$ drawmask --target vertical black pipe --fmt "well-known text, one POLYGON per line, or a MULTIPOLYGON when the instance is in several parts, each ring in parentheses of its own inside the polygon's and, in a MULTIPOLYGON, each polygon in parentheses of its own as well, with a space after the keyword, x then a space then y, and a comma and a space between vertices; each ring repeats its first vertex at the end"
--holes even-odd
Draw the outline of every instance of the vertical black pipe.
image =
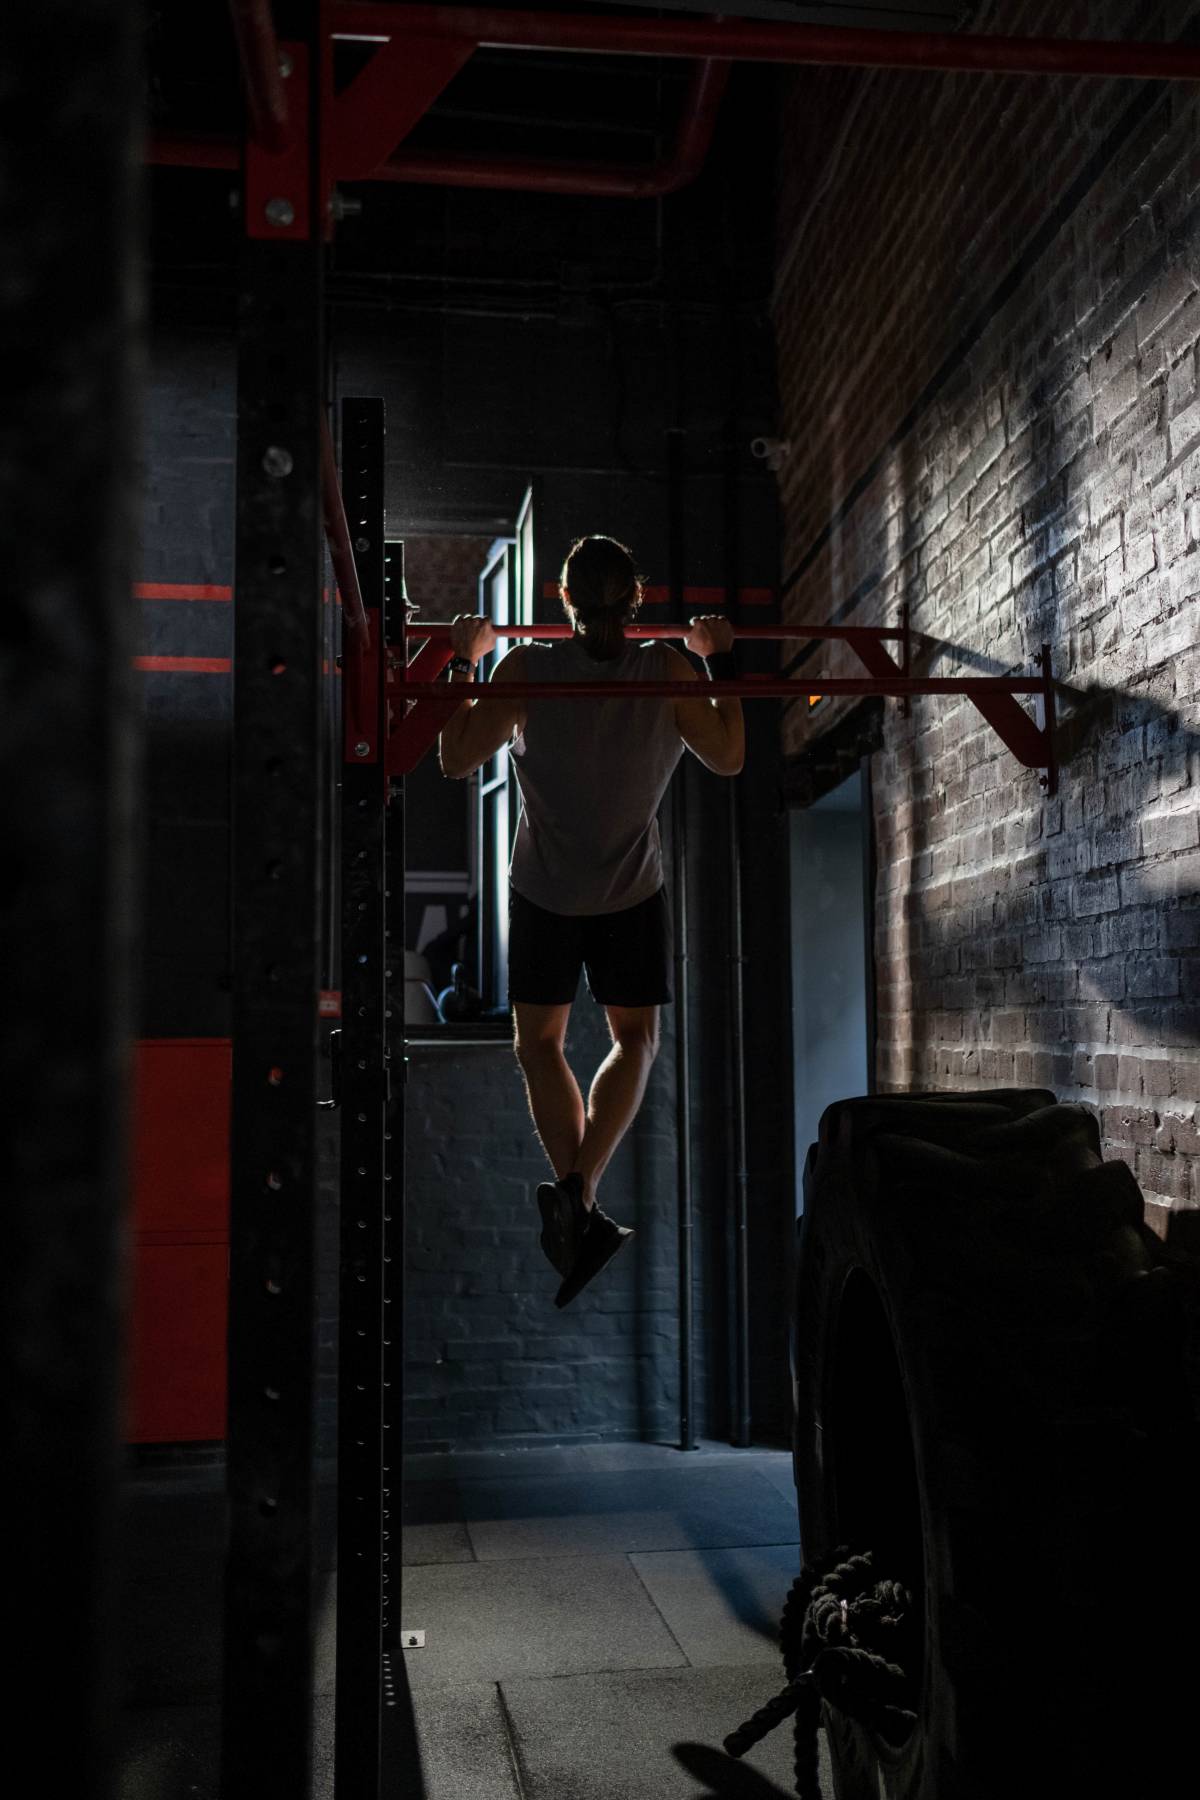
MULTIPOLYGON (((728 786, 728 837, 730 912, 730 1042, 732 1115, 735 1320, 735 1381, 733 1443, 744 1448, 751 1442, 749 1343, 749 1281, 748 1190, 745 1067, 744 939, 742 909, 742 858, 740 801, 737 777, 728 786)), ((728 389, 723 448, 724 581, 728 616, 737 624, 739 617, 740 515, 738 485, 738 439, 740 415, 740 350, 737 302, 732 269, 727 269, 726 320, 728 389)))
POLYGON ((743 1448, 751 1443, 749 1336, 748 1162, 747 1153, 744 1012, 744 941, 742 907, 740 806, 736 778, 729 783, 728 826, 730 901, 730 1045, 732 1080, 732 1141, 734 1164, 736 1386, 733 1442, 743 1448))
MULTIPOLYGON (((672 863, 675 959, 676 1116, 679 1345, 679 1432, 682 1451, 696 1448, 693 1408, 694 1337, 693 1306, 694 1263, 691 1153, 689 963, 687 875, 687 760, 678 768, 672 787, 672 863)), ((668 575, 672 618, 683 615, 684 523, 684 433, 678 425, 667 432, 668 506, 668 575)))
MULTIPOLYGON (((386 786, 385 921, 386 1003, 385 1118, 383 1172, 383 1265, 381 1566, 382 1716, 381 1793, 419 1800, 426 1793, 401 1638, 402 1595, 405 1309, 405 1084, 406 1080, 405 981, 406 909, 405 880, 405 779, 402 774, 386 786)), ((403 542, 388 543, 385 563, 383 641, 397 663, 407 661, 403 542)))
MULTIPOLYGON (((406 1032, 405 1025, 407 914, 406 910, 405 777, 392 778, 387 789, 386 854, 387 1071, 384 1146, 383 1527, 382 1631, 385 1663, 385 1708, 390 1706, 389 1660, 400 1645, 403 1499, 406 1208, 405 1167, 406 1032)), ((404 544, 396 541, 389 546, 384 602, 384 643, 402 664, 407 661, 404 544)))
POLYGON ((142 371, 139 222, 142 75, 137 12, 123 0, 45 0, 37 6, 0 8, 0 238, 5 246, 0 311, 6 385, 0 447, 0 528, 4 536, 4 592, 0 612, 0 918, 6 947, 4 1024, 0 1031, 0 1167, 5 1247, 0 1262, 0 1416, 7 1547, 5 1618, 13 1658, 5 1675, 5 1754, 14 1788, 52 1784, 60 1768, 82 1800, 102 1800, 112 1792, 115 1684, 113 1573, 121 1427, 121 1356, 132 921, 136 904, 134 811, 140 708, 131 668, 136 435, 142 371))

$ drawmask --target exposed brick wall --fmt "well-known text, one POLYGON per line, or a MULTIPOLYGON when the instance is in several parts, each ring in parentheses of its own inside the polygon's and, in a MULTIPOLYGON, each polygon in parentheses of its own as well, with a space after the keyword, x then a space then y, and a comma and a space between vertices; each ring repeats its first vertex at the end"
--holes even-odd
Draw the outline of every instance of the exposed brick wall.
MULTIPOLYGON (((936 697, 886 707, 885 747, 872 764, 878 857, 876 929, 880 1085, 892 1089, 1036 1082, 1098 1110, 1107 1153, 1133 1165, 1158 1230, 1179 1230, 1200 1205, 1200 839, 1198 833, 1200 510, 1200 163, 1193 89, 1121 82, 879 73, 796 77, 785 113, 777 331, 782 410, 779 433, 795 446, 779 477, 792 618, 890 624, 904 600, 912 607, 918 674, 1027 672, 1041 643, 1051 644, 1063 711, 1061 792, 1048 799, 964 699, 936 697), (855 108, 837 158, 831 155, 849 108, 855 108)), ((1190 19, 1187 7, 1055 6, 1008 1, 975 9, 974 29, 1020 34, 1175 37, 1190 19)), ((785 749, 796 751, 850 707, 835 700, 812 716, 785 714, 785 749)), ((805 666, 847 673, 854 665, 832 647, 805 666)))
POLYGON ((436 537, 412 535, 405 538, 405 583, 410 598, 425 618, 448 618, 462 612, 478 611, 477 580, 484 566, 493 539, 479 536, 446 536, 436 537))

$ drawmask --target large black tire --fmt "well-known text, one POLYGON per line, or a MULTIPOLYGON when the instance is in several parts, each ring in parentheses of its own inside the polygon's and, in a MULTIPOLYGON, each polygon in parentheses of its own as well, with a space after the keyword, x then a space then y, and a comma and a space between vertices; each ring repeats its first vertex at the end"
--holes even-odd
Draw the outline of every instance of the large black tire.
POLYGON ((1094 1118, 1039 1091, 854 1100, 827 1109, 807 1165, 795 1309, 795 1461, 804 1557, 814 1562, 840 1543, 876 1552, 876 1569, 911 1586, 921 1615, 922 1667, 912 1670, 918 1723, 902 1746, 891 1746, 826 1708, 837 1800, 1027 1800, 1030 1795, 1163 1799, 1192 1791, 1196 1772, 1170 1773, 1192 1734, 1176 1701, 1195 1670, 1196 1433, 1183 1372, 1181 1304, 1128 1169, 1102 1161, 1094 1118), (1182 1654, 1165 1639, 1176 1621, 1184 1634, 1182 1654))

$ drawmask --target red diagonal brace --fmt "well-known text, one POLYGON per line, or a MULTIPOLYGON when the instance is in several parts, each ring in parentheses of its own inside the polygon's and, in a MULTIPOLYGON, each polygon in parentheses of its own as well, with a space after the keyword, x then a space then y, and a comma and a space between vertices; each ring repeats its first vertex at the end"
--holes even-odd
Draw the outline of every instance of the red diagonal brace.
POLYGON ((1041 724, 1030 716, 1014 695, 996 691, 967 690, 967 696, 1017 760, 1027 768, 1044 770, 1042 780, 1048 795, 1057 793, 1057 762, 1055 738, 1055 702, 1049 645, 1043 645, 1038 660, 1043 678, 1036 699, 1042 713, 1041 724))
POLYGON ((329 100, 331 162, 336 180, 369 180, 424 115, 473 53, 474 45, 461 39, 399 34, 379 46, 367 64, 344 91, 329 100))
POLYGON ((854 651, 863 665, 870 674, 886 677, 905 674, 903 666, 895 660, 881 639, 877 629, 852 627, 845 630, 844 639, 854 651))
MULTIPOLYGON (((462 702, 464 696, 445 689, 446 698, 421 698, 410 703, 389 732, 386 755, 389 776, 400 776, 414 769, 434 742, 446 721, 462 702)), ((430 642, 426 641, 404 671, 405 679, 396 681, 391 688, 389 709, 398 713, 405 706, 404 693, 405 680, 426 682, 436 680, 451 658, 453 651, 449 642, 430 642)))

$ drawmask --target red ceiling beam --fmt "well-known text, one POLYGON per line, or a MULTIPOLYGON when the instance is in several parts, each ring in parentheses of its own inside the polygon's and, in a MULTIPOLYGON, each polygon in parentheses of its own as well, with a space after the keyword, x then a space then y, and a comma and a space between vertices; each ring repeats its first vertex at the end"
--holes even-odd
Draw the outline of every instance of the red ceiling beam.
MULTIPOLYGON (((730 61, 901 68, 933 71, 1200 80, 1200 45, 836 29, 749 20, 621 17, 334 0, 325 13, 332 37, 377 43, 380 51, 331 106, 331 177, 636 198, 669 193, 695 177, 707 153, 730 61), (481 46, 689 58, 697 63, 674 147, 661 163, 648 167, 393 150, 475 48, 481 46)), ((253 140, 270 149, 282 150, 289 137, 286 95, 269 0, 229 0, 241 59, 253 140)), ((237 146, 199 137, 159 137, 149 147, 151 162, 197 167, 235 168, 237 146)))
POLYGON ((561 14, 451 6, 372 4, 365 0, 334 0, 327 13, 334 36, 374 42, 411 34, 460 38, 479 46, 792 64, 891 68, 968 73, 1033 74, 1200 80, 1200 46, 1169 43, 1058 39, 820 27, 739 19, 641 18, 561 14))

